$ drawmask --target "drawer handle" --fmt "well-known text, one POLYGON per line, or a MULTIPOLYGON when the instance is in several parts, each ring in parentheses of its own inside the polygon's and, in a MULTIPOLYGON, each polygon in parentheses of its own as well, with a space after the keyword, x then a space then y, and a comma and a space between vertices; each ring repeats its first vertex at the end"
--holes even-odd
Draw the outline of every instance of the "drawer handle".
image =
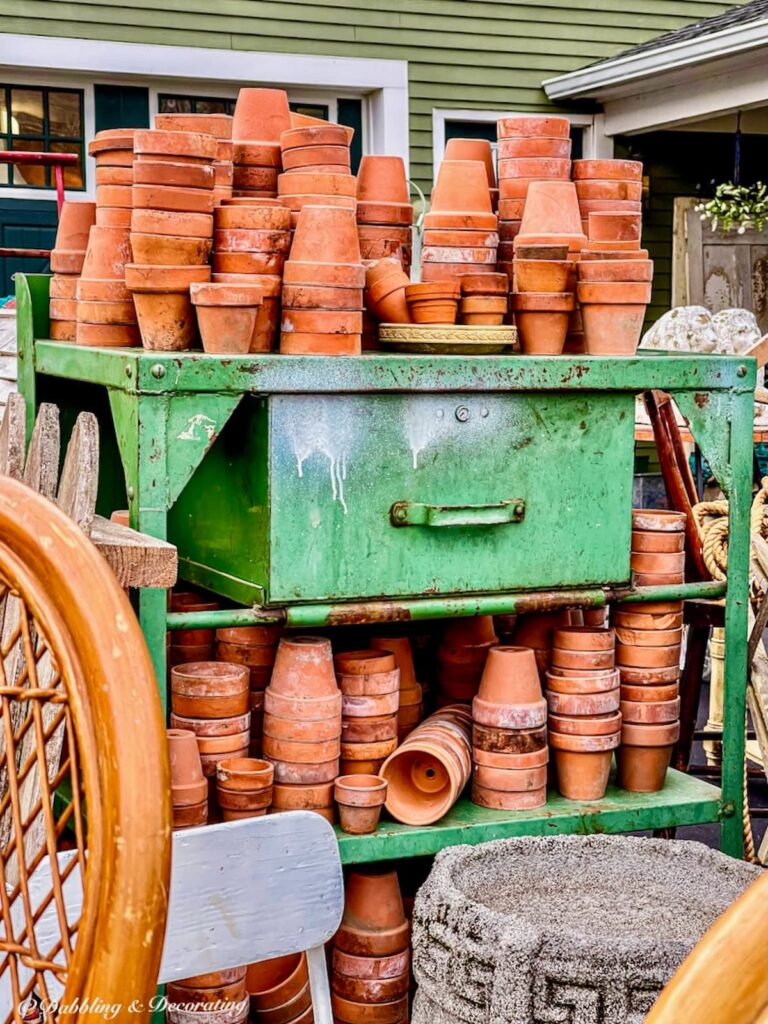
POLYGON ((390 510, 390 519, 393 526, 400 527, 413 526, 450 527, 489 526, 521 522, 525 514, 525 503, 523 499, 516 498, 488 504, 450 505, 434 505, 403 501, 394 502, 390 510))

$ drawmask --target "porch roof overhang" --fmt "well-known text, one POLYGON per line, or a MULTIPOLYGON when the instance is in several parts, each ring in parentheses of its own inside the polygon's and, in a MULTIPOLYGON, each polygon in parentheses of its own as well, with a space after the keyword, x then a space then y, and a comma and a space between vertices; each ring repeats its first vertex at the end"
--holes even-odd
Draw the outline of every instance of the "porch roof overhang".
POLYGON ((634 134, 658 129, 679 127, 715 118, 739 110, 745 111, 768 104, 768 17, 699 37, 649 49, 640 49, 542 82, 549 100, 560 103, 571 100, 591 100, 600 104, 604 114, 604 130, 607 135, 634 134))

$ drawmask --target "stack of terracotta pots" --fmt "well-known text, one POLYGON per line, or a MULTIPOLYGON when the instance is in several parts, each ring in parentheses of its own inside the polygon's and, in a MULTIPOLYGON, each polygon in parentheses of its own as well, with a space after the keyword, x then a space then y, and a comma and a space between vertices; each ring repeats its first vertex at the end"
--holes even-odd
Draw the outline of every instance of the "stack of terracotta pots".
POLYGON ((277 194, 277 184, 281 166, 280 136, 291 127, 291 118, 287 95, 283 90, 255 88, 242 88, 239 92, 235 108, 232 127, 233 153, 233 197, 246 198, 275 198, 277 194))
POLYGON ((579 280, 577 288, 587 355, 634 355, 640 339, 647 306, 650 301, 653 263, 648 257, 648 251, 640 248, 642 218, 639 212, 619 213, 600 212, 589 214, 589 248, 583 251, 578 268, 579 280))
POLYGON ((272 802, 274 771, 273 765, 265 760, 246 757, 225 758, 218 762, 216 768, 216 790, 217 800, 224 822, 265 815, 272 802))
POLYGON ((54 247, 50 255, 51 276, 49 295, 49 338, 58 341, 76 341, 77 304, 77 284, 83 268, 90 229, 94 225, 96 209, 93 202, 68 202, 63 204, 59 220, 54 247))
POLYGON ((168 1002, 166 1017, 169 1024, 188 1024, 196 1020, 204 1021, 208 1024, 243 1024, 248 1018, 249 1001, 246 990, 246 971, 244 967, 209 973, 167 984, 165 994, 168 1002))
POLYGON ((442 709, 423 721, 386 760, 379 773, 388 783, 386 809, 397 821, 410 825, 429 825, 443 817, 460 797, 470 778, 472 766, 471 732, 472 716, 470 708, 464 705, 451 705, 442 709))
POLYGON ((346 880, 344 917, 333 941, 331 981, 333 1020, 347 1024, 408 1024, 408 993, 410 982, 410 927, 406 918, 396 872, 377 868, 351 870, 346 880))
POLYGON ((400 683, 398 717, 398 741, 402 742, 421 720, 423 715, 423 688, 417 681, 410 638, 402 636, 378 636, 371 639, 370 644, 374 649, 391 652, 394 656, 400 676, 400 683))
POLYGON ((231 115, 221 113, 215 114, 173 114, 167 113, 155 115, 155 128, 162 130, 192 132, 212 135, 217 141, 217 148, 213 163, 214 177, 214 205, 218 205, 223 201, 232 197, 233 187, 233 154, 232 131, 233 119, 231 115))
MULTIPOLYGON (((674 745, 679 737, 679 697, 680 659, 683 630, 683 602, 617 604, 612 616, 617 636, 617 660, 621 677, 622 744, 617 755, 620 786, 632 791, 652 792, 662 788, 674 745)), ((684 582, 685 517, 683 513, 660 510, 633 510, 631 566, 639 586, 684 582)))
MULTIPOLYGON (((168 660, 170 666, 192 662, 202 662, 214 660, 214 647, 215 631, 211 629, 182 629, 168 632, 168 660)), ((169 609, 173 612, 211 612, 220 608, 220 604, 195 591, 185 591, 175 590, 170 593, 169 609)))
POLYGON ((476 326, 497 326, 503 323, 508 311, 509 278, 503 272, 492 274, 474 274, 463 277, 461 281, 461 298, 459 308, 459 319, 461 324, 476 326))
POLYGON ((355 215, 353 210, 335 206, 305 206, 299 215, 289 258, 284 267, 280 352, 287 354, 358 355, 361 351, 363 293, 366 271, 361 261, 355 215))
POLYGON ((575 305, 573 286, 573 262, 569 259, 566 245, 520 245, 517 258, 513 262, 514 274, 511 307, 514 311, 522 352, 532 355, 557 355, 563 352, 571 318, 575 305))
POLYGON ((499 200, 499 192, 492 148, 490 141, 482 139, 451 138, 446 144, 444 159, 452 161, 480 161, 485 165, 493 211, 497 213, 499 200))
POLYGON ((228 758, 247 757, 250 737, 250 720, 248 690, 248 671, 245 666, 213 662, 200 662, 174 666, 171 670, 171 724, 173 728, 189 730, 195 733, 205 776, 211 778, 215 776, 217 762, 228 758))
POLYGON ((283 170, 287 172, 350 174, 350 146, 353 130, 341 125, 329 123, 324 125, 314 125, 290 128, 282 133, 280 140, 283 170))
POLYGON ((461 291, 461 281, 447 280, 410 284, 405 289, 405 296, 410 320, 416 324, 439 325, 452 325, 456 322, 461 291))
POLYGON ((98 132, 89 144, 88 153, 96 159, 96 223, 102 226, 126 228, 130 226, 133 202, 132 196, 134 153, 134 138, 137 130, 132 128, 121 128, 98 132))
POLYGON ((313 1024, 313 1015, 306 958, 304 953, 297 953, 250 965, 247 969, 245 985, 250 999, 250 1021, 254 1024, 313 1024))
POLYGON ((472 704, 473 732, 473 770, 472 801, 478 805, 494 809, 515 810, 532 809, 546 804, 547 765, 549 758, 546 734, 547 704, 543 697, 534 653, 530 648, 514 647, 495 647, 489 651, 479 690, 472 704))
POLYGON ((126 266, 130 264, 131 254, 128 227, 114 227, 102 226, 97 223, 90 229, 87 248, 81 275, 77 283, 77 316, 76 341, 78 345, 108 347, 133 347, 141 344, 135 307, 126 280, 126 266))
POLYGON ((292 226, 296 227, 301 210, 308 205, 334 206, 351 211, 356 217, 356 177, 350 174, 336 174, 328 172, 304 173, 295 171, 282 173, 279 177, 277 195, 281 203, 291 211, 292 226))
POLYGON ((190 730, 172 728, 167 731, 169 757, 171 773, 171 787, 173 814, 173 826, 175 830, 206 824, 208 820, 208 799, 209 785, 203 773, 202 764, 195 733, 190 730))
POLYGON ((300 809, 316 810, 329 820, 334 820, 333 782, 339 774, 342 695, 337 685, 330 642, 319 637, 284 637, 280 641, 270 683, 265 692, 263 736, 263 756, 274 764, 273 811, 300 809))
POLYGON ((371 155, 362 157, 357 177, 357 216, 361 255, 364 262, 393 256, 400 262, 406 275, 410 276, 412 260, 412 229, 413 213, 404 163, 401 157, 371 155))
POLYGON ((251 735, 249 751, 251 757, 259 757, 262 752, 263 719, 264 711, 264 693, 270 681, 278 644, 283 628, 281 624, 259 626, 222 628, 216 631, 216 657, 218 661, 248 666, 249 673, 251 725, 251 735))
POLYGON ((379 260, 368 265, 365 274, 365 303, 367 312, 379 323, 410 323, 410 318, 405 289, 411 284, 399 259, 392 257, 379 260))
POLYGON ((340 828, 346 833, 360 835, 373 833, 376 829, 386 797, 387 782, 374 774, 352 774, 339 776, 334 782, 334 797, 337 804, 340 828))
POLYGON ((373 649, 339 653, 334 657, 338 683, 342 693, 341 774, 376 774, 387 756, 395 750, 397 743, 400 674, 392 652, 373 649))
POLYGON ((613 630, 584 627, 567 627, 554 630, 550 669, 546 675, 546 696, 549 708, 549 741, 553 754, 559 791, 565 798, 577 800, 595 800, 603 797, 607 786, 614 750, 618 747, 621 735, 619 673, 615 666, 615 638, 613 630))
POLYGON ((571 141, 569 136, 570 126, 567 118, 530 115, 502 118, 497 123, 497 144, 499 187, 499 255, 500 269, 512 274, 504 265, 512 261, 514 240, 519 233, 529 186, 534 181, 570 178, 571 141))
POLYGON ((497 215, 493 212, 485 165, 479 161, 454 161, 445 160, 441 163, 435 186, 432 192, 430 210, 424 218, 424 232, 421 256, 421 281, 428 283, 456 280, 469 274, 495 273, 496 267, 498 240, 497 215))
POLYGON ((586 233, 589 214, 595 212, 640 212, 642 196, 642 163, 637 161, 616 159, 582 159, 573 161, 572 174, 576 187, 583 226, 586 233))
POLYGON ((443 632, 437 654, 438 705, 462 702, 470 703, 477 693, 489 651, 499 643, 492 616, 482 615, 468 618, 453 619, 448 623, 443 632))

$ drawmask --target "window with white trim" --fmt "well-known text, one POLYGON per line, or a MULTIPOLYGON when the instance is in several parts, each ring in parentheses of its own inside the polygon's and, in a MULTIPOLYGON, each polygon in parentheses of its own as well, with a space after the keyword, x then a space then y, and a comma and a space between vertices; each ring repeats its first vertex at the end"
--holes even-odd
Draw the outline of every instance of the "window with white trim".
MULTIPOLYGON (((0 84, 0 149, 7 151, 73 153, 78 156, 78 163, 64 166, 64 184, 66 189, 81 190, 85 187, 84 170, 84 90, 44 86, 0 84)), ((50 189, 55 187, 53 169, 36 163, 0 164, 0 187, 50 189)))

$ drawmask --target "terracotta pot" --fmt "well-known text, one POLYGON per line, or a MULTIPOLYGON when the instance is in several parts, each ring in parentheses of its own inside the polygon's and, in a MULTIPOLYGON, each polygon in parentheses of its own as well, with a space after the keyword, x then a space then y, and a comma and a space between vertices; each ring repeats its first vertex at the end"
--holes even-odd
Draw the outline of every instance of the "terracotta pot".
POLYGON ((362 317, 360 311, 345 311, 314 309, 288 309, 284 304, 282 308, 281 330, 283 336, 316 334, 321 336, 330 335, 359 336, 362 330, 362 317))
POLYGON ((680 669, 678 665, 661 668, 632 668, 618 665, 622 684, 639 685, 658 685, 678 682, 680 675, 680 669))
POLYGON ((423 225, 425 230, 437 229, 454 230, 477 230, 498 231, 498 217, 494 212, 450 210, 437 210, 433 208, 424 217, 423 225))
MULTIPOLYGON (((410 972, 407 966, 399 975, 385 978, 358 978, 342 974, 334 970, 331 981, 332 989, 334 994, 357 1003, 370 1005, 387 1003, 406 995, 409 989, 410 981, 410 972)), ((384 958, 388 960, 393 958, 384 958)))
MULTIPOLYGON (((253 168, 259 171, 266 171, 279 172, 282 166, 281 151, 279 143, 272 141, 250 141, 234 140, 232 146, 232 154, 231 159, 236 167, 253 168)), ((251 197, 260 201, 268 197, 257 196, 251 197)))
MULTIPOLYGON (((683 571, 685 566, 685 551, 655 552, 639 552, 631 551, 630 565, 632 569, 641 573, 656 573, 679 572, 683 571)), ((669 535, 676 538, 676 533, 669 535)))
POLYGON ((663 646, 635 646, 618 643, 616 647, 616 663, 622 666, 645 668, 661 668, 677 666, 679 664, 680 650, 679 643, 663 646))
POLYGON ((614 665, 614 652, 612 648, 605 650, 585 650, 581 649, 563 650, 553 646, 551 653, 551 664, 561 668, 591 671, 595 669, 612 669, 614 665))
POLYGON ((54 250, 71 250, 84 251, 88 245, 90 229, 95 223, 96 204, 92 202, 70 201, 65 201, 60 212, 54 245, 54 250))
POLYGON ((621 626, 616 626, 616 633, 618 641, 625 646, 662 647, 682 643, 682 627, 665 630, 652 628, 634 629, 621 626))
POLYGON ((116 185, 98 185, 96 188, 96 200, 97 208, 120 208, 129 209, 133 206, 132 197, 132 190, 130 186, 116 185))
POLYGON ((353 718, 366 718, 373 716, 393 714, 397 712, 399 705, 399 690, 388 693, 373 695, 342 695, 342 713, 344 717, 353 718))
POLYGON ((406 299, 405 290, 409 283, 409 279, 406 274, 401 272, 401 276, 397 278, 390 277, 383 280, 365 293, 365 300, 367 308, 377 321, 383 323, 410 323, 410 315, 406 299))
POLYGON ((374 769, 369 767, 363 768, 359 765, 362 761, 366 764, 376 763, 379 769, 384 761, 397 747, 397 739, 390 739, 385 741, 369 742, 341 742, 341 753, 342 763, 348 762, 358 764, 356 769, 346 768, 342 774, 350 774, 354 771, 375 774, 374 769))
MULTIPOLYGON (((481 766, 487 768, 517 772, 530 769, 545 767, 549 759, 549 748, 545 745, 541 749, 525 753, 514 753, 487 751, 473 747, 472 753, 474 766, 481 766)), ((488 786, 492 789, 501 787, 488 786)))
POLYGON ((627 200, 637 202, 642 199, 642 181, 637 181, 617 179, 608 180, 598 179, 581 179, 575 181, 578 196, 580 200, 598 200, 623 201, 627 200))
MULTIPOLYGON (((193 164, 162 161, 158 162, 148 161, 136 163, 132 171, 132 180, 129 184, 144 186, 158 186, 200 190, 209 192, 213 189, 215 181, 213 164, 193 164)), ((143 203, 139 205, 150 208, 165 208, 152 203, 143 203)))
POLYGON ((546 722, 547 712, 546 701, 542 700, 517 703, 498 703, 488 702, 479 696, 475 696, 472 701, 472 714, 475 722, 486 726, 505 729, 535 729, 546 722))
POLYGON ((279 644, 271 681, 270 690, 272 695, 303 700, 328 698, 334 700, 340 697, 335 677, 330 641, 317 637, 300 636, 289 638, 283 637, 279 644))
POLYGON ((282 165, 285 172, 306 169, 328 168, 329 173, 350 173, 350 151, 345 142, 341 145, 335 144, 321 145, 315 144, 293 147, 286 149, 282 146, 282 165))
MULTIPOLYGON (((266 735, 263 739, 263 756, 274 764, 275 772, 275 782, 282 784, 305 784, 312 785, 333 781, 339 774, 339 758, 338 754, 328 760, 322 761, 309 759, 314 755, 308 748, 309 744, 294 745, 306 760, 296 761, 291 761, 270 752, 273 748, 278 750, 280 754, 284 754, 285 748, 281 746, 275 747, 276 742, 271 740, 266 735)), ((316 752, 315 757, 319 756, 316 752)))
MULTIPOLYGON (((458 248, 465 251, 498 247, 499 241, 498 231, 429 229, 423 232, 423 246, 430 250, 437 248, 458 248)), ((408 232, 407 237, 404 233, 402 241, 406 243, 410 242, 410 228, 406 228, 403 232, 408 232)), ((393 232, 394 228, 387 228, 386 231, 393 232)))
POLYGON ((471 792, 471 799, 474 804, 496 810, 530 810, 546 805, 546 787, 535 790, 516 792, 499 791, 485 788, 473 780, 471 792))
POLYGON ((217 252, 233 253, 237 252, 250 253, 280 253, 286 256, 290 248, 290 232, 286 230, 230 229, 217 229, 214 233, 214 246, 217 252))
POLYGON ((489 141, 482 139, 469 139, 453 138, 447 141, 443 159, 450 161, 459 161, 482 162, 485 168, 489 188, 495 189, 497 184, 492 149, 489 141))
POLYGON ((685 582, 685 575, 683 571, 671 573, 658 573, 654 574, 648 573, 634 573, 634 580, 635 584, 640 587, 665 585, 668 584, 681 584, 685 582))
POLYGON ((574 179, 602 179, 611 180, 615 179, 637 181, 642 181, 642 163, 638 161, 615 159, 604 159, 600 160, 588 159, 574 160, 572 170, 574 179))
POLYGON ((447 324, 455 323, 458 307, 458 301, 460 294, 460 284, 444 282, 430 284, 425 283, 408 285, 405 289, 405 297, 411 319, 414 323, 447 324))
POLYGON ((203 265, 207 263, 211 248, 211 240, 202 238, 135 233, 131 233, 130 240, 134 263, 145 265, 203 265))
POLYGON ((233 164, 233 190, 233 194, 247 194, 251 192, 258 194, 263 192, 271 196, 276 194, 279 173, 277 167, 247 165, 237 163, 233 164))
MULTIPOLYGON (((55 274, 50 278, 49 285, 49 298, 74 299, 77 297, 77 286, 80 279, 74 275, 59 275, 55 274)), ((117 282, 108 282, 114 284, 117 282)))
POLYGON ((282 206, 268 206, 259 204, 254 206, 236 205, 225 205, 217 208, 214 212, 215 228, 222 230, 237 230, 288 231, 291 226, 290 211, 282 206))
POLYGON ((393 1001, 374 1004, 368 1004, 345 999, 332 993, 332 1007, 335 1021, 339 1021, 343 1024, 403 1024, 408 1018, 408 996, 393 1001))
POLYGON ((506 792, 520 792, 540 789, 546 786, 547 770, 545 765, 526 769, 517 770, 476 765, 473 774, 473 781, 482 788, 506 792))
POLYGON ((357 202, 356 211, 359 225, 375 225, 388 226, 411 227, 413 223, 413 207, 408 203, 357 202))
POLYGON ((141 338, 138 327, 134 325, 94 324, 78 322, 76 326, 76 344, 93 347, 136 347, 141 345, 141 338))
POLYGON ((293 718, 285 718, 269 713, 264 716, 262 730, 264 734, 275 740, 308 743, 338 741, 341 730, 341 724, 337 715, 328 718, 315 721, 304 721, 293 718))
POLYGON ((341 737, 342 743, 371 743, 388 742, 397 737, 399 707, 395 713, 362 717, 346 717, 342 718, 341 737))
POLYGON ((468 781, 471 768, 470 721, 463 711, 458 717, 449 708, 436 713, 415 729, 404 742, 383 764, 380 773, 389 783, 386 804, 387 810, 397 820, 407 824, 431 824, 444 815, 457 800, 468 781))
POLYGON ((620 730, 622 720, 620 710, 594 715, 582 715, 578 716, 550 714, 548 718, 549 733, 550 737, 554 733, 570 736, 593 736, 591 737, 614 735, 620 730))
POLYGON ((228 759, 219 762, 216 772, 217 786, 222 789, 233 791, 246 791, 251 792, 255 790, 271 788, 274 780, 274 769, 270 763, 260 759, 246 758, 228 759))
POLYGON ((191 285, 190 297, 195 310, 204 352, 216 354, 244 354, 249 351, 256 323, 257 310, 262 300, 262 291, 258 286, 215 284, 191 285))
POLYGON ((680 707, 680 697, 676 697, 665 701, 653 701, 649 700, 633 701, 622 699, 620 708, 623 722, 635 724, 641 723, 652 724, 675 722, 679 719, 680 707))
POLYGON ((82 268, 82 277, 89 279, 123 279, 126 264, 130 262, 130 248, 129 231, 124 228, 111 228, 94 225, 90 230, 88 244, 82 268))
POLYGON ((279 142, 283 133, 292 127, 287 95, 285 90, 256 88, 240 88, 235 107, 232 126, 232 138, 236 140, 259 140, 279 142))
POLYGON ((569 315, 574 305, 574 296, 571 292, 557 293, 511 293, 510 298, 510 307, 515 313, 515 322, 518 329, 522 349, 525 355, 557 355, 562 352, 568 327, 569 315))
POLYGON ((557 715, 592 716, 605 714, 618 710, 620 703, 619 686, 613 690, 591 693, 559 693, 549 690, 545 692, 546 700, 551 714, 557 715))
POLYGON ((132 299, 126 302, 88 302, 69 300, 51 300, 51 315, 64 319, 71 319, 76 318, 84 322, 94 324, 136 324, 137 320, 135 307, 132 299), (66 305, 67 309, 61 307, 66 305))
POLYGON ((492 704, 523 704, 531 702, 541 702, 542 696, 540 681, 533 651, 523 647, 497 646, 489 649, 483 672, 478 695, 482 700, 492 704))
POLYGON ((289 129, 283 132, 280 138, 281 149, 284 153, 289 150, 308 148, 320 148, 330 146, 349 149, 349 139, 346 127, 337 124, 327 123, 323 125, 311 125, 303 127, 289 129))
MULTIPOLYGON (((588 218, 592 213, 619 214, 635 214, 640 215, 642 211, 642 205, 639 200, 601 199, 588 199, 580 198, 580 211, 586 222, 586 229, 588 234, 588 218)), ((614 240, 610 240, 610 244, 615 244, 614 240)))
POLYGON ((306 206, 299 216, 291 250, 290 261, 312 262, 319 261, 344 264, 355 264, 360 262, 360 258, 356 220, 353 212, 342 208, 325 206, 306 206))
POLYGON ((335 205, 324 201, 329 197, 345 197, 354 201, 347 205, 354 209, 356 208, 356 177, 348 173, 287 171, 279 176, 277 187, 278 195, 282 197, 300 197, 315 196, 319 198, 315 201, 311 205, 335 205))
POLYGON ((299 764, 322 764, 339 757, 341 724, 338 723, 334 737, 328 740, 319 740, 316 736, 305 742, 293 739, 278 739, 273 736, 269 727, 270 715, 265 712, 264 725, 264 741, 263 748, 264 756, 274 761, 299 764))
POLYGON ((646 304, 610 304, 596 303, 582 305, 581 310, 586 351, 590 355, 634 355, 639 343, 645 318, 646 304))
POLYGON ((131 214, 130 227, 132 233, 145 234, 179 236, 189 238, 211 239, 213 231, 213 218, 210 214, 192 213, 180 213, 157 210, 133 210, 131 214))
POLYGON ((213 662, 199 662, 171 668, 172 709, 179 714, 199 718, 219 718, 245 714, 248 710, 248 673, 246 667, 213 662))
MULTIPOLYGON (((484 213, 492 213, 491 201, 485 164, 478 161, 465 161, 443 160, 440 165, 436 182, 431 195, 431 212, 445 212, 458 211, 484 213)), ((425 228, 439 225, 425 223, 425 228)))
POLYGON ((500 728, 489 726, 485 726, 477 722, 473 722, 472 740, 474 753, 478 751, 508 755, 520 755, 534 753, 539 753, 546 750, 546 726, 542 725, 538 727, 525 730, 500 728))
POLYGON ((590 242, 609 243, 620 242, 634 244, 634 248, 639 248, 642 228, 642 214, 638 212, 589 212, 589 220, 588 235, 590 242))
POLYGON ((387 782, 375 775, 354 774, 356 775, 338 777, 335 783, 334 794, 338 806, 340 826, 343 831, 352 834, 367 834, 375 831, 386 796, 387 782))
POLYGON ((463 297, 486 296, 506 297, 509 292, 509 279, 505 273, 486 273, 481 274, 471 274, 463 276, 461 280, 461 292, 463 297))
POLYGON ((620 732, 598 736, 585 736, 551 733, 550 739, 557 776, 558 790, 566 799, 589 801, 603 799, 606 790, 612 761, 612 752, 619 744, 620 732))
POLYGON ((190 284, 210 281, 210 268, 206 266, 155 266, 128 264, 125 269, 126 286, 133 294, 143 347, 152 350, 177 351, 190 348, 195 339, 195 320, 189 294, 190 284))
POLYGON ((308 974, 305 955, 301 952, 252 964, 247 967, 245 986, 250 996, 253 1011, 269 1011, 279 1007, 299 995, 308 983, 308 974))
POLYGON ((59 341, 76 341, 77 325, 75 321, 67 321, 51 319, 49 322, 49 336, 50 340, 59 341))
POLYGON ((215 158, 217 147, 216 139, 206 134, 148 129, 136 131, 134 137, 134 152, 142 157, 151 156, 177 157, 183 159, 201 160, 210 162, 215 158))
POLYGON ((503 117, 497 121, 497 136, 500 140, 509 138, 526 137, 554 137, 568 139, 570 130, 570 122, 566 117, 531 115, 519 115, 511 117, 503 117))
POLYGON ((332 807, 333 803, 333 793, 334 781, 317 784, 296 785, 274 784, 273 789, 273 809, 284 811, 291 810, 301 810, 332 807))
POLYGON ((621 745, 617 753, 618 783, 621 787, 632 792, 656 792, 663 787, 673 748, 679 737, 680 725, 676 723, 651 725, 645 724, 627 724, 622 727, 621 745))
POLYGON ((208 784, 203 775, 196 736, 194 732, 178 729, 167 729, 169 759, 171 771, 171 782, 174 806, 184 806, 195 805, 207 799, 208 784))
POLYGON ((577 286, 577 296, 581 304, 619 304, 623 306, 644 305, 650 301, 651 293, 651 285, 647 282, 580 282, 577 286))
MULTIPOLYGON (((208 797, 197 804, 187 805, 174 805, 172 809, 172 828, 175 831, 207 824, 208 820, 208 797)), ((206 790, 208 785, 206 780, 206 790)))
POLYGON ((513 264, 514 268, 514 282, 515 290, 522 292, 552 292, 563 293, 567 291, 567 284, 572 271, 572 264, 568 261, 554 261, 538 259, 530 260, 515 259, 513 264))
POLYGON ((553 646, 562 650, 581 651, 613 651, 615 643, 615 638, 613 630, 604 628, 580 627, 569 626, 555 629, 553 636, 553 646))
POLYGON ((205 736, 212 736, 233 735, 249 730, 251 723, 251 713, 247 712, 241 715, 233 716, 220 719, 202 719, 190 718, 171 711, 170 718, 171 727, 178 730, 191 731, 196 735, 205 736))
POLYGON ((369 642, 372 649, 390 651, 394 656, 400 675, 400 690, 411 689, 418 686, 416 677, 410 640, 407 636, 376 636, 370 638, 369 642))
MULTIPOLYGON (((685 513, 664 509, 632 509, 632 525, 633 531, 637 530, 668 533, 680 533, 685 530, 686 518, 685 513)), ((673 609, 670 607, 658 608, 654 606, 654 610, 667 611, 673 609)), ((674 602, 675 608, 679 610, 679 602, 674 602)), ((650 606, 644 604, 642 607, 648 610, 650 606)))
MULTIPOLYGON (((375 673, 392 673, 396 666, 394 654, 390 652, 373 649, 364 649, 345 652, 339 652, 334 657, 334 663, 337 671, 345 674, 368 675, 375 673)), ((397 685, 391 688, 397 690, 397 685)))
POLYGON ((503 198, 504 192, 505 179, 512 178, 551 179, 563 179, 568 180, 570 176, 570 160, 547 157, 534 157, 499 158, 499 169, 500 191, 503 198))
POLYGON ((683 552, 685 547, 685 535, 683 531, 675 532, 668 532, 648 530, 633 530, 631 536, 631 552, 683 552))
POLYGON ((565 161, 569 163, 568 173, 570 173, 570 158, 572 144, 570 138, 539 136, 519 136, 499 140, 497 147, 500 175, 502 162, 522 158, 534 158, 557 159, 565 161))
POLYGON ((393 692, 400 692, 400 670, 396 668, 391 671, 363 673, 346 673, 337 669, 337 679, 343 695, 356 696, 389 694, 393 692))
POLYGON ((617 670, 600 675, 555 675, 551 669, 546 675, 546 684, 549 692, 561 694, 586 694, 601 693, 614 690, 619 684, 619 674, 617 670))
POLYGON ((579 282, 651 282, 653 278, 653 261, 647 260, 591 260, 578 263, 578 272, 579 282))
POLYGON ((515 250, 516 258, 523 260, 540 260, 565 261, 568 256, 568 246, 554 243, 549 244, 545 243, 541 244, 527 244, 515 246, 515 250))
POLYGON ((155 115, 155 127, 160 130, 190 132, 196 132, 212 135, 219 140, 232 138, 232 131, 233 119, 231 115, 222 113, 214 114, 198 114, 160 113, 155 115))
POLYGON ((493 273, 495 266, 497 253, 495 246, 485 247, 434 246, 424 245, 421 254, 422 264, 432 263, 443 264, 493 265, 493 273))
POLYGON ((266 252, 218 252, 214 250, 213 259, 213 268, 214 274, 280 275, 283 270, 286 258, 284 253, 266 252))
POLYGON ((569 181, 550 181, 534 181, 528 190, 521 228, 521 235, 537 235, 548 234, 574 236, 581 236, 582 232, 577 195, 573 183, 569 181))
POLYGON ((662 702, 671 701, 679 696, 679 685, 675 683, 661 685, 637 685, 621 684, 621 700, 633 702, 662 702))
POLYGON ((345 888, 345 906, 342 921, 333 941, 335 948, 352 955, 371 957, 391 957, 408 949, 410 927, 405 917, 397 872, 379 867, 358 868, 349 872, 345 888))

